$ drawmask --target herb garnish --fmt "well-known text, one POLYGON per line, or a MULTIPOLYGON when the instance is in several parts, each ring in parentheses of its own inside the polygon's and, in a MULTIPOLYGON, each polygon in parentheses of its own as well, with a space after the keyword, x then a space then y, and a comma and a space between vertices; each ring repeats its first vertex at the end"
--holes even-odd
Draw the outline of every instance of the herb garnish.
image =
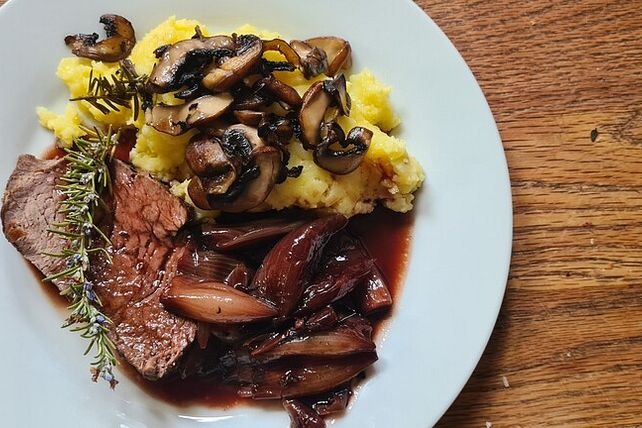
POLYGON ((71 98, 70 101, 85 101, 89 103, 102 113, 107 114, 111 111, 120 111, 121 107, 130 108, 133 110, 133 115, 134 121, 138 116, 141 108, 145 108, 152 103, 151 95, 145 90, 146 75, 138 75, 131 61, 127 60, 120 61, 120 68, 114 73, 109 76, 95 75, 93 68, 90 71, 87 95, 81 97, 71 98))
POLYGON ((89 341, 85 354, 86 356, 93 348, 95 353, 92 363, 92 377, 95 382, 100 377, 109 382, 113 389, 117 383, 112 370, 117 363, 114 345, 108 336, 112 322, 100 309, 101 303, 93 288, 93 283, 85 276, 90 267, 90 257, 95 253, 101 253, 111 263, 111 256, 104 247, 110 245, 110 240, 94 222, 95 211, 102 202, 101 195, 103 191, 110 190, 110 181, 108 164, 118 139, 118 134, 112 133, 111 126, 106 134, 97 129, 87 130, 87 135, 74 141, 72 147, 64 149, 66 153, 67 169, 57 186, 58 191, 64 196, 58 211, 65 219, 59 223, 54 223, 49 231, 65 239, 66 244, 60 253, 44 253, 65 260, 64 270, 49 276, 44 281, 55 281, 64 287, 61 293, 71 299, 69 309, 71 313, 62 328, 72 327, 71 331, 80 333, 80 336, 89 341))

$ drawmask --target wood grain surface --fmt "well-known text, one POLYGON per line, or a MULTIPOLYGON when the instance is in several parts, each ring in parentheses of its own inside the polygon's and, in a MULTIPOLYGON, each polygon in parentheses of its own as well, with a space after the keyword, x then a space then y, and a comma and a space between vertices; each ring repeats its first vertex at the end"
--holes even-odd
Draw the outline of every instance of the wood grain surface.
POLYGON ((494 112, 508 158, 514 197, 514 252, 506 297, 495 331, 478 368, 454 404, 437 426, 443 427, 642 427, 642 0, 494 0, 416 0, 456 45, 476 76, 494 112))
POLYGON ((514 252, 505 302, 489 346, 470 381, 438 426, 443 427, 601 427, 642 427, 642 1, 570 0, 538 1, 506 0, 420 0, 416 1, 446 33, 469 64, 491 105, 502 137, 510 169, 514 202, 514 252))

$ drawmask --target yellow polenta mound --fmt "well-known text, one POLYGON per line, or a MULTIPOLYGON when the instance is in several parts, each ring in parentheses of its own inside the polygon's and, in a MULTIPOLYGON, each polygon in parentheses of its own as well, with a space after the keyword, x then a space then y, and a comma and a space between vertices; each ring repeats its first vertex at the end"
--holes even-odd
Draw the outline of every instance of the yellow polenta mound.
MULTIPOLYGON (((384 85, 367 69, 348 78, 348 91, 352 99, 351 117, 341 117, 339 122, 346 132, 355 126, 363 126, 373 131, 374 135, 369 149, 360 167, 352 173, 342 176, 334 175, 320 168, 313 162, 312 153, 304 150, 297 140, 290 144, 290 166, 304 166, 299 178, 290 178, 275 188, 260 209, 280 209, 292 207, 329 209, 349 216, 372 211, 378 200, 392 210, 404 212, 412 209, 413 194, 421 185, 425 176, 420 164, 407 152, 404 141, 386 134, 401 123, 389 100, 390 88, 384 85)), ((37 110, 42 125, 53 131, 62 144, 69 145, 81 132, 77 129, 80 123, 118 126, 133 125, 139 129, 136 144, 131 153, 131 161, 137 167, 173 184, 172 191, 190 202, 185 190, 191 173, 185 162, 184 149, 194 131, 175 137, 161 133, 145 125, 143 115, 133 119, 130 109, 104 114, 85 102, 76 102, 67 106, 63 114, 57 114, 43 108, 37 110)), ((153 51, 159 46, 173 43, 192 37, 197 24, 206 35, 211 33, 206 27, 196 21, 170 17, 138 41, 130 56, 139 74, 149 74, 156 61, 153 51)), ((117 65, 78 58, 63 58, 58 66, 57 75, 69 88, 70 98, 86 95, 90 73, 108 75, 117 70, 117 65)), ((293 72, 276 72, 275 76, 298 91, 302 95, 313 82, 327 78, 323 75, 309 81, 298 70, 293 72)), ((235 30, 240 34, 253 33, 265 39, 281 37, 278 33, 263 31, 247 25, 235 30)), ((163 94, 157 100, 169 104, 176 104, 182 102, 169 94, 163 94)), ((270 60, 278 60, 282 58, 278 52, 268 52, 264 55, 270 60)))

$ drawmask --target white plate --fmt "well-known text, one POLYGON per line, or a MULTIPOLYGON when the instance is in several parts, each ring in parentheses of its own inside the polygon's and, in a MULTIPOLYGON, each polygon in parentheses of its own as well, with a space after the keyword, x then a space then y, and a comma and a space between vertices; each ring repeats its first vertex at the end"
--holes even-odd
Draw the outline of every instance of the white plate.
MULTIPOLYGON (((200 19, 213 30, 230 30, 247 22, 297 38, 331 34, 349 39, 355 51, 355 71, 367 65, 381 79, 395 88, 391 99, 404 121, 400 133, 426 170, 428 178, 418 200, 415 236, 407 281, 385 339, 378 345, 380 360, 346 416, 336 420, 336 427, 424 427, 434 424, 452 402, 472 372, 490 336, 503 296, 511 252, 512 220, 510 186, 504 154, 492 114, 471 72, 443 32, 411 1, 371 0, 329 0, 322 1, 185 0, 112 0, 108 3, 73 0, 12 0, 0 9, 0 97, 0 132, 4 154, 0 158, 0 181, 3 188, 20 152, 40 153, 52 137, 38 126, 34 110, 37 105, 63 107, 67 93, 54 74, 59 59, 70 54, 61 40, 68 33, 98 31, 98 17, 104 13, 118 13, 131 20, 140 36, 170 15, 200 19)), ((0 398, 3 410, 0 425, 8 427, 188 427, 204 423, 228 427, 287 427, 286 413, 257 406, 220 410, 194 407, 176 408, 149 397, 122 376, 116 392, 88 380, 87 361, 81 357, 83 342, 58 326, 65 315, 53 307, 16 251, 4 239, 0 243, 0 329, 2 336, 0 398)))

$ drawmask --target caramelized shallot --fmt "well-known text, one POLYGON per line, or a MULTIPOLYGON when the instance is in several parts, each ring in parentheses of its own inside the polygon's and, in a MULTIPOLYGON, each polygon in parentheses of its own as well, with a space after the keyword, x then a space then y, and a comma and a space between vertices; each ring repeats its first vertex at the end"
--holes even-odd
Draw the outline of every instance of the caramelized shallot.
POLYGON ((228 285, 240 290, 245 291, 249 288, 248 287, 252 280, 253 275, 253 271, 248 267, 244 264, 240 264, 235 267, 227 276, 224 281, 226 285, 228 285))
POLYGON ((296 400, 285 400, 282 402, 284 409, 288 412, 291 421, 290 428, 325 428, 326 426, 325 422, 321 416, 317 412, 300 401, 296 400))
POLYGON ((392 297, 382 273, 375 264, 373 268, 364 280, 362 284, 355 289, 352 294, 354 300, 363 315, 369 315, 378 311, 389 309, 393 303, 392 297))
POLYGON ((317 219, 294 230, 289 233, 277 243, 267 255, 257 271, 252 284, 253 295, 272 303, 281 316, 288 315, 297 305, 303 293, 305 285, 312 275, 320 255, 329 239, 347 224, 347 218, 341 215, 333 215, 317 219))
POLYGON ((352 394, 350 388, 344 388, 330 394, 326 397, 314 403, 312 407, 319 415, 323 416, 344 411, 346 409, 349 399, 352 394))
POLYGON ((328 391, 347 382, 378 360, 376 352, 370 352, 333 359, 321 358, 298 358, 293 361, 281 360, 260 366, 244 367, 247 371, 244 375, 248 385, 239 389, 239 396, 256 399, 276 399, 306 396, 328 391))
POLYGON ((270 242, 285 235, 305 223, 302 221, 294 221, 287 219, 267 219, 250 222, 227 225, 221 224, 204 224, 201 229, 202 243, 209 248, 224 251, 233 251, 270 242))
POLYGON ((342 298, 352 291, 371 271, 373 263, 360 249, 348 241, 334 254, 329 257, 320 271, 304 291, 300 304, 296 311, 297 314, 309 313, 342 298))
POLYGON ((312 356, 321 357, 335 357, 374 351, 375 345, 371 337, 372 328, 366 319, 353 317, 348 319, 345 323, 340 325, 333 330, 301 335, 291 334, 282 340, 278 344, 267 347, 260 346, 251 353, 253 357, 263 361, 268 361, 288 357, 312 356))
POLYGON ((220 282, 203 282, 193 277, 179 275, 174 278, 169 287, 164 290, 160 302, 171 311, 192 319, 217 324, 230 324, 256 322, 274 317, 278 314, 273 307, 249 295, 220 282))
POLYGON ((243 262, 230 256, 213 251, 199 250, 186 251, 180 259, 178 263, 178 269, 181 273, 190 275, 212 281, 221 282, 237 267, 243 265, 243 262))

